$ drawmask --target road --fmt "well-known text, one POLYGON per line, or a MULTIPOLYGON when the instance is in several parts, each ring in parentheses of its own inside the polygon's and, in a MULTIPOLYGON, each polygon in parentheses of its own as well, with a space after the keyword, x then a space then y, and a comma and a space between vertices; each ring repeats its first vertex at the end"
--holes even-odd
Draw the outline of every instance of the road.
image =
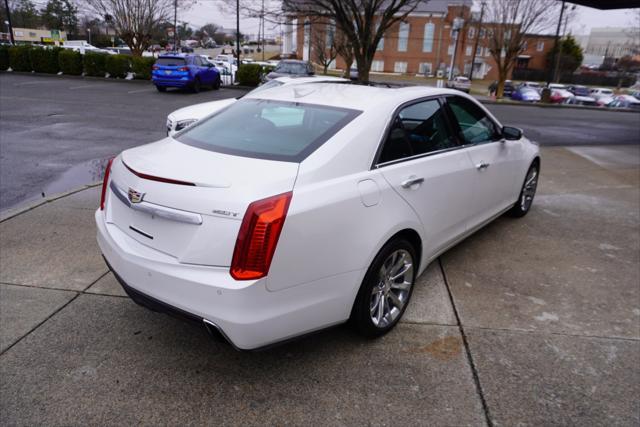
MULTIPOLYGON (((54 76, 36 76, 1 73, 0 79, 0 212, 36 201, 42 197, 67 191, 89 183, 99 181, 105 160, 125 149, 162 138, 167 114, 178 108, 195 103, 241 95, 242 91, 235 89, 224 89, 193 94, 175 91, 160 94, 147 82, 121 82, 54 76)), ((631 144, 640 141, 640 126, 637 114, 602 111, 497 105, 488 106, 503 123, 523 128, 528 136, 544 145, 631 144)))

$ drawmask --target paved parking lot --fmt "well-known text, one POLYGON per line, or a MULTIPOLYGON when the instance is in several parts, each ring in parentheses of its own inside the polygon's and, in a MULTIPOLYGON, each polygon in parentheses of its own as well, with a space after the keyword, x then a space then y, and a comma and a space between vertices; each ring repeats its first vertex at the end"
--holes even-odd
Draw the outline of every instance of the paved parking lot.
POLYGON ((640 293, 639 289, 640 151, 638 146, 600 148, 543 148, 543 171, 537 199, 529 215, 520 220, 501 218, 448 252, 421 277, 402 325, 380 340, 364 341, 342 326, 263 353, 241 353, 211 340, 203 331, 178 320, 140 308, 124 296, 101 259, 95 240, 93 213, 99 193, 96 187, 49 203, 0 223, 0 377, 0 403, 4 424, 146 424, 219 423, 223 424, 422 425, 637 425, 640 421, 640 293))

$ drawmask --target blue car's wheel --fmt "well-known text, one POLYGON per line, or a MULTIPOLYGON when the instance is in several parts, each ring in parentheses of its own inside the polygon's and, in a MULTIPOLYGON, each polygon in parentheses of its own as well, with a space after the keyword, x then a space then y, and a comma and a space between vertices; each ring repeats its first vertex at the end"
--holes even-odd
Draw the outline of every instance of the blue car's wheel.
POLYGON ((197 77, 196 77, 193 83, 191 88, 194 93, 199 93, 201 88, 201 83, 199 78, 197 77))
POLYGON ((157 85, 156 84, 156 89, 160 92, 166 92, 166 87, 161 86, 157 85))
POLYGON ((213 85, 213 89, 216 90, 218 90, 220 88, 221 82, 220 76, 218 76, 215 81, 213 85))

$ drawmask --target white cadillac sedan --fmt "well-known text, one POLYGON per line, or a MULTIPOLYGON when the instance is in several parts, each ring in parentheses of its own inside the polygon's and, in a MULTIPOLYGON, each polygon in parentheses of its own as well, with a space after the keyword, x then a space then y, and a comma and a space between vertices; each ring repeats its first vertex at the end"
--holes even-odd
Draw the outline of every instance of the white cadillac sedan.
POLYGON ((222 336, 238 349, 255 349, 348 321, 366 337, 384 335, 398 323, 409 303, 417 276, 442 252, 505 212, 519 218, 529 212, 536 190, 540 166, 538 146, 525 138, 519 129, 504 126, 473 98, 456 90, 416 87, 394 89, 335 83, 313 83, 278 87, 250 94, 171 138, 124 151, 110 162, 105 174, 100 207, 95 213, 98 243, 113 273, 133 300, 150 309, 183 315, 222 336))
MULTIPOLYGON (((167 135, 171 136, 207 116, 214 113, 227 106, 237 101, 238 97, 219 100, 196 104, 176 110, 169 114, 166 121, 167 135)), ((249 93, 254 94, 267 89, 284 85, 314 82, 348 82, 348 80, 342 78, 329 76, 312 76, 310 77, 281 77, 270 81, 257 87, 249 93)))

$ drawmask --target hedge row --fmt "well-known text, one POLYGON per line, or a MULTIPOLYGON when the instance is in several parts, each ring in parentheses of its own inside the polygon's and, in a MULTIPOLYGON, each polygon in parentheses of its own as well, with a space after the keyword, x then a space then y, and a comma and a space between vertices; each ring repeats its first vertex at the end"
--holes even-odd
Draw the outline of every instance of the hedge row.
POLYGON ((61 72, 68 75, 80 75, 84 72, 87 76, 105 77, 108 73, 109 77, 125 78, 129 71, 135 73, 135 78, 147 80, 151 79, 151 70, 156 58, 148 57, 132 57, 125 55, 114 55, 92 52, 87 52, 83 55, 72 50, 57 48, 44 48, 23 45, 19 46, 0 46, 0 70, 6 70, 10 68, 14 71, 49 73, 54 74, 61 72))

